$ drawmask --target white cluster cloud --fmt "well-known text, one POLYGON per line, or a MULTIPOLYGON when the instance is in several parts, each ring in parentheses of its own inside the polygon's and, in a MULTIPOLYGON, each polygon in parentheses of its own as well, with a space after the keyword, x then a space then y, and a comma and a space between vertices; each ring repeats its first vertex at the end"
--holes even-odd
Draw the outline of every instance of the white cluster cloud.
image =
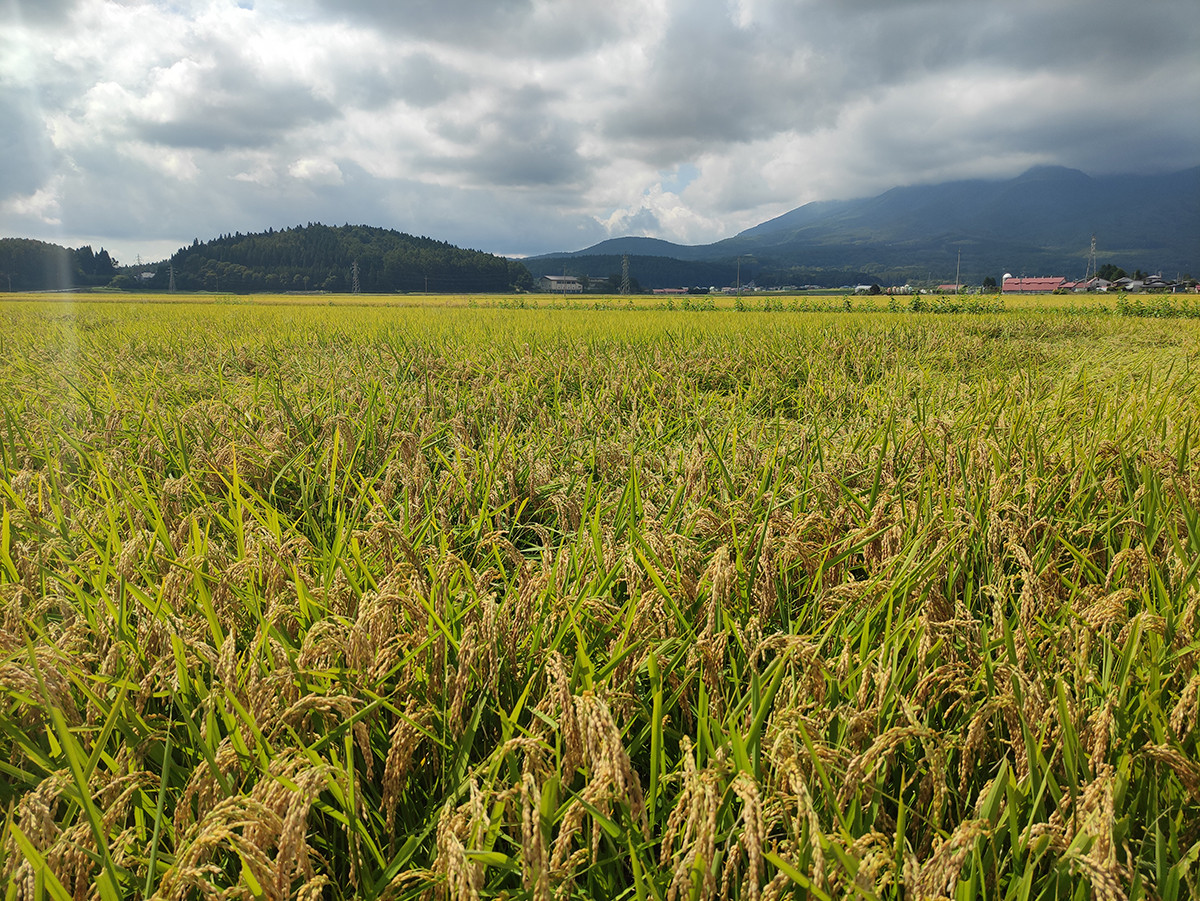
POLYGON ((644 234, 692 244, 718 239, 811 200, 866 196, 899 184, 1013 175, 1036 163, 1057 163, 1097 173, 1178 169, 1200 163, 1200 122, 1191 109, 1200 93, 1200 70, 1192 57, 1200 32, 1194 0, 1000 0, 987 4, 838 0, 408 0, 0 0, 0 234, 108 247, 118 258, 161 258, 193 238, 315 221, 379 224, 498 252, 526 254, 581 247, 614 234, 644 234))

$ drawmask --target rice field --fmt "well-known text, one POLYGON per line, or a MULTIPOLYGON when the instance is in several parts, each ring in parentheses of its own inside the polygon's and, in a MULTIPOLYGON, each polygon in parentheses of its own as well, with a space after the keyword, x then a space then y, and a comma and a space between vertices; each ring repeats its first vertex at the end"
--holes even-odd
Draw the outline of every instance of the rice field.
POLYGON ((500 298, 456 304, 248 303, 3 302, 0 313, 0 871, 7 899, 776 899, 1184 899, 1200 897, 1200 333, 1195 320, 1058 309, 955 316, 860 307, 848 311, 499 308, 500 298))
MULTIPOLYGON (((47 303, 128 304, 132 295, 139 305, 185 304, 253 306, 420 307, 463 307, 489 309, 562 309, 582 311, 648 311, 713 312, 717 311, 806 313, 823 312, 876 314, 906 312, 955 313, 992 313, 1022 311, 1059 312, 1075 315, 1119 315, 1158 318, 1200 318, 1200 298, 1185 294, 1015 294, 871 296, 832 292, 789 294, 773 292, 748 292, 741 296, 720 294, 702 295, 510 294, 506 295, 438 294, 306 294, 136 293, 96 291, 86 294, 43 294, 37 298, 47 303)), ((28 302, 32 295, 0 292, 0 302, 28 302)))

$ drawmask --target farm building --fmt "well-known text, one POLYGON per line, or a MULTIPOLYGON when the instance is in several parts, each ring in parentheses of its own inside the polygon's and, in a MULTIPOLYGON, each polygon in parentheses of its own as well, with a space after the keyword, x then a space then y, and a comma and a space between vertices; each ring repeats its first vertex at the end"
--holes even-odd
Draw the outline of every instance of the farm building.
POLYGON ((1068 281, 1063 277, 1016 277, 1006 274, 1003 280, 1002 289, 1003 293, 1050 293, 1064 286, 1068 281))
POLYGON ((539 286, 541 290, 554 293, 583 293, 583 286, 578 277, 571 276, 544 275, 539 281, 539 286))

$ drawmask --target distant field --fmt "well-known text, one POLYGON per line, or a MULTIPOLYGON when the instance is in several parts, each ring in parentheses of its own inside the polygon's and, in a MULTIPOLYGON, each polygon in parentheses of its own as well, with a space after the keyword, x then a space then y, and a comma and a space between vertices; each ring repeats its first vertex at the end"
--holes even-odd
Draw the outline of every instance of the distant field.
POLYGON ((0 872, 9 898, 778 898, 1197 898, 1200 890, 1200 322, 1115 314, 1114 298, 1024 297, 989 315, 887 312, 887 298, 850 298, 851 312, 762 311, 763 294, 745 298, 747 312, 652 309, 663 297, 603 298, 553 310, 548 297, 180 296, 35 300, 0 294, 0 872))
MULTIPOLYGON (((128 303, 183 303, 252 305, 345 306, 413 306, 596 309, 616 309, 733 310, 739 307, 739 297, 728 295, 598 295, 500 294, 496 295, 446 294, 261 294, 156 293, 18 294, 0 292, 0 302, 26 300, 45 302, 128 303)), ((1037 309, 1088 312, 1115 311, 1117 294, 1065 295, 1040 294, 994 295, 916 295, 918 303, 931 312, 986 312, 1037 309)), ((877 312, 913 310, 914 296, 864 296, 824 291, 810 294, 746 293, 740 299, 740 307, 746 311, 792 312, 844 312, 848 298, 851 311, 877 312)), ((1188 303, 1200 313, 1200 302, 1181 296, 1175 303, 1188 303)))

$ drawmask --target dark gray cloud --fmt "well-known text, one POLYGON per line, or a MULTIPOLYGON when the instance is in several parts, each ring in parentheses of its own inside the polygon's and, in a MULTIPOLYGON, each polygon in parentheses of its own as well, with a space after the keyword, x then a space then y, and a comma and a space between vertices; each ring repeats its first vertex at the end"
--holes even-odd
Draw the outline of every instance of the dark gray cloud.
POLYGON ((329 82, 337 102, 351 109, 379 110, 399 102, 422 109, 435 108, 472 87, 473 76, 453 64, 442 61, 425 49, 407 53, 389 51, 384 58, 333 56, 323 68, 323 74, 329 82))
MULTIPOLYGON (((886 2, 753 4, 762 14, 740 23, 736 8, 720 0, 703 0, 677 7, 659 39, 646 77, 631 87, 624 102, 610 110, 602 125, 611 137, 645 143, 662 163, 716 142, 746 142, 787 129, 808 132, 830 126, 847 104, 924 77, 975 78, 991 70, 998 80, 1059 73, 1092 80, 1094 106, 1103 106, 1105 95, 1132 74, 1176 68, 1185 60, 1180 49, 1200 39, 1200 14, 1191 3, 1004 2, 984 4, 949 2, 904 3, 886 2)), ((1163 113, 1178 109, 1181 94, 1168 88, 1166 70, 1156 100, 1163 113)))
POLYGON ((304 125, 335 119, 341 112, 330 98, 318 96, 312 84, 282 75, 271 65, 255 56, 260 49, 250 44, 239 45, 221 41, 217 36, 201 35, 187 44, 190 55, 171 68, 153 71, 142 87, 144 101, 130 119, 133 135, 148 142, 174 147, 192 147, 212 149, 261 147, 273 144, 281 135, 304 125))
POLYGON ((37 191, 60 163, 61 159, 51 140, 33 97, 6 84, 0 79, 0 142, 0 160, 4 161, 0 168, 0 199, 16 195, 28 195, 37 191))
POLYGON ((408 103, 420 107, 434 107, 467 90, 471 84, 471 78, 467 73, 439 61, 428 53, 418 52, 405 57, 396 67, 392 85, 396 96, 408 103))
POLYGON ((563 122, 545 121, 540 123, 525 123, 521 131, 504 131, 475 150, 460 165, 450 167, 468 173, 474 186, 535 187, 570 185, 580 182, 589 169, 577 153, 575 129, 563 122))
POLYGON ((264 89, 252 94, 222 90, 202 91, 181 101, 169 117, 161 120, 138 119, 131 122, 134 136, 151 143, 174 147, 214 149, 263 147, 273 144, 282 133, 310 123, 335 119, 339 114, 338 108, 328 101, 317 98, 303 88, 280 86, 274 89, 264 89))
POLYGON ((0 23, 19 24, 36 27, 59 26, 66 22, 81 4, 80 0, 3 0, 0 4, 0 23))
POLYGON ((431 169, 462 173, 473 187, 494 186, 505 188, 541 188, 579 184, 586 179, 591 166, 579 154, 581 130, 578 124, 555 113, 552 109, 557 93, 535 86, 527 86, 507 94, 485 116, 463 123, 451 118, 438 124, 438 133, 459 146, 459 153, 441 158, 426 156, 423 163, 431 169))
POLYGON ((621 0, 615 6, 588 0, 412 0, 400 3, 389 0, 313 0, 321 15, 331 20, 381 29, 391 36, 430 41, 466 49, 478 54, 545 59, 559 59, 590 52, 625 35, 637 33, 641 12, 640 3, 621 0))
POLYGON ((390 32, 457 43, 508 32, 515 22, 523 20, 533 7, 531 0, 406 0, 402 3, 391 0, 317 0, 317 5, 330 17, 357 22, 369 27, 385 28, 390 32))

